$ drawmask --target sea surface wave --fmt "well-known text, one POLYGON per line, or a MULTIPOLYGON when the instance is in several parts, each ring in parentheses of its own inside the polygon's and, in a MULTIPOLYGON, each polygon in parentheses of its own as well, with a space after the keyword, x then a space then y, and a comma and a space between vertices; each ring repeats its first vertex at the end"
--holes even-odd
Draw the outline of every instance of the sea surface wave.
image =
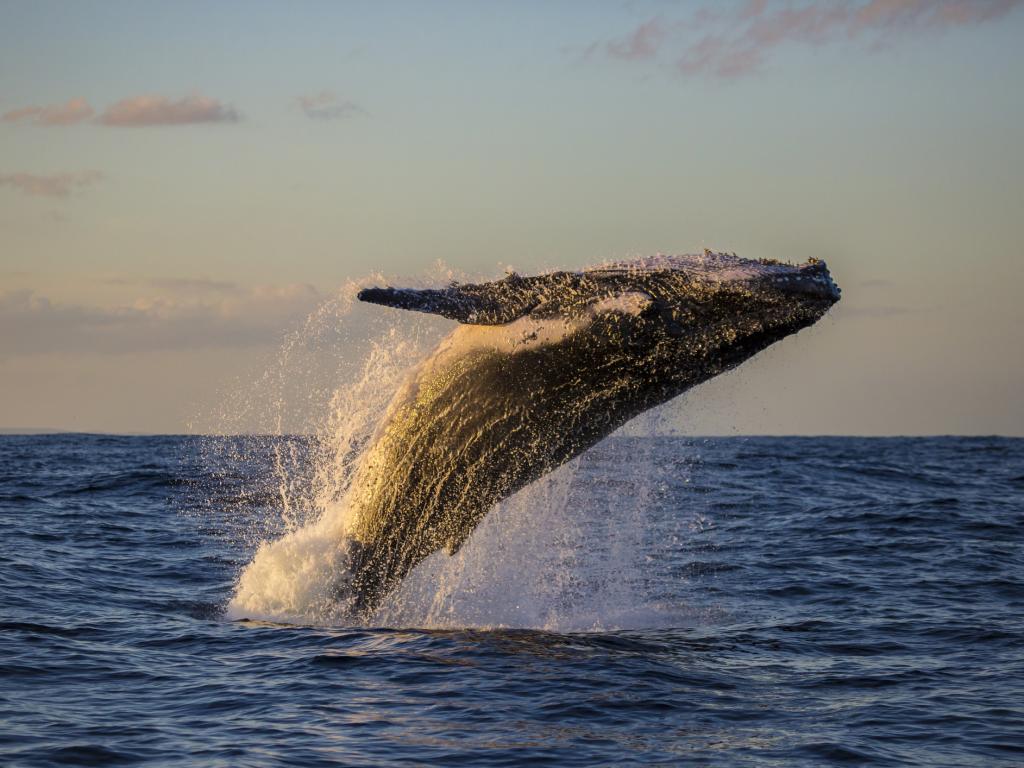
POLYGON ((999 438, 612 438, 582 457, 566 509, 577 528, 556 572, 541 575, 565 584, 560 601, 590 600, 591 625, 550 628, 517 625, 519 596, 497 588, 486 593, 492 626, 409 627, 353 627, 228 620, 224 613, 239 573, 261 540, 281 533, 270 454, 242 466, 211 468, 202 437, 0 436, 0 762, 9 765, 499 765, 1020 766, 1024 760, 1024 440, 999 438), (624 569, 601 558, 628 524, 642 531, 633 550, 643 567, 624 569), (629 605, 595 601, 585 590, 610 590, 621 573, 632 580, 629 605), (636 494, 642 477, 646 504, 623 521, 609 514, 636 494), (575 571, 581 545, 599 554, 575 571))

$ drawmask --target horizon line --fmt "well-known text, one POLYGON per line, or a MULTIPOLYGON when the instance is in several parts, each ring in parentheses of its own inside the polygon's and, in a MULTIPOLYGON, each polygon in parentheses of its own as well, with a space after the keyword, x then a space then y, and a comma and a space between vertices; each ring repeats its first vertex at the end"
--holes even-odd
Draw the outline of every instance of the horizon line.
MULTIPOLYGON (((699 440, 704 439, 777 438, 836 438, 885 439, 990 438, 1019 440, 1024 439, 1024 435, 1003 433, 831 433, 794 433, 740 432, 724 434, 691 434, 667 432, 650 434, 622 435, 611 434, 608 438, 658 438, 667 437, 699 440)), ((143 437, 226 438, 248 437, 261 438, 275 438, 316 437, 317 433, 295 432, 278 434, 265 432, 206 433, 200 432, 132 432, 102 431, 47 428, 0 427, 0 437, 51 436, 143 437)))

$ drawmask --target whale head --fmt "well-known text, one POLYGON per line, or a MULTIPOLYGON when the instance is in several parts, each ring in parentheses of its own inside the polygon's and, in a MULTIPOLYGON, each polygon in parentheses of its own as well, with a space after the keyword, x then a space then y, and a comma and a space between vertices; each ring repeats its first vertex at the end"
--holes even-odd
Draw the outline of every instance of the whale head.
POLYGON ((647 379, 648 388, 669 396, 735 366, 779 340, 817 322, 840 299, 840 291, 823 261, 814 259, 800 265, 771 260, 749 260, 730 254, 707 252, 693 255, 662 255, 606 264, 581 273, 596 290, 598 298, 590 299, 590 309, 596 316, 592 337, 609 339, 611 349, 619 345, 631 364, 631 376, 637 380, 647 379))
POLYGON ((671 336, 703 338, 710 342, 723 333, 722 343, 753 334, 786 335, 816 322, 840 297, 840 291, 823 261, 816 259, 797 265, 774 260, 747 260, 731 254, 707 252, 698 255, 656 256, 607 264, 588 270, 583 274, 604 287, 608 295, 630 296, 633 312, 651 319, 656 316, 664 325, 665 332, 671 336))

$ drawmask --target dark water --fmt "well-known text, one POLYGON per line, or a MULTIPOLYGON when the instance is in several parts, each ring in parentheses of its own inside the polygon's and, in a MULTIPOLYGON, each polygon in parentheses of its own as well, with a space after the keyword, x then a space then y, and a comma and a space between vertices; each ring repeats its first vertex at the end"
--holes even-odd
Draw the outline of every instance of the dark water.
MULTIPOLYGON (((230 492, 266 477, 265 469, 211 479, 197 439, 52 436, 0 438, 0 759, 10 765, 532 765, 1024 765, 1024 441, 1004 439, 648 439, 642 455, 664 469, 656 501, 643 512, 654 532, 679 515, 704 521, 646 564, 651 595, 699 607, 681 626, 561 634, 530 629, 458 630, 320 628, 225 620, 222 612, 239 569, 252 554, 245 532, 274 512, 274 496, 230 492)), ((577 479, 610 502, 630 491, 631 463, 608 460, 608 444, 586 457, 577 479)))

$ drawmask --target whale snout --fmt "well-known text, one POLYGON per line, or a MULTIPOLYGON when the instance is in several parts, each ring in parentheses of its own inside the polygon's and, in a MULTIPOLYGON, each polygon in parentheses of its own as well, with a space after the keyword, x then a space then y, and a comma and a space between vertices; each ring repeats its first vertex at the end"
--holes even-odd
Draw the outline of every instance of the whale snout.
POLYGON ((799 295, 818 300, 825 300, 832 304, 840 300, 841 291, 831 275, 824 261, 812 260, 806 264, 798 267, 794 273, 776 276, 773 280, 775 286, 780 290, 786 293, 799 295))

